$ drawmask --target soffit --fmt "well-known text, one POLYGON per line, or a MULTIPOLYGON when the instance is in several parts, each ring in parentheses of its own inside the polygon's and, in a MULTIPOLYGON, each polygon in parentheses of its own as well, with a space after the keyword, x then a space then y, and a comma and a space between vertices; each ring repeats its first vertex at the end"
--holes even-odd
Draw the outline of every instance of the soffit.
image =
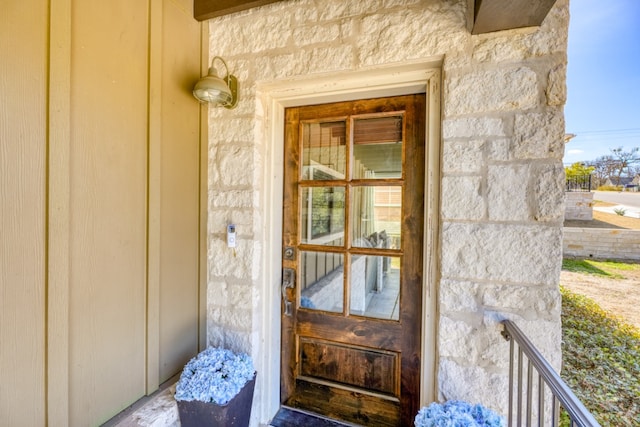
POLYGON ((472 34, 480 34, 510 29, 539 26, 557 0, 475 0, 475 7, 474 22, 472 30, 472 34))
MULTIPOLYGON (((541 24, 556 0, 475 0, 474 20, 471 34, 480 34, 509 29, 536 26, 541 24)), ((286 0, 194 0, 194 16, 196 20, 201 21, 277 2, 286 0)))

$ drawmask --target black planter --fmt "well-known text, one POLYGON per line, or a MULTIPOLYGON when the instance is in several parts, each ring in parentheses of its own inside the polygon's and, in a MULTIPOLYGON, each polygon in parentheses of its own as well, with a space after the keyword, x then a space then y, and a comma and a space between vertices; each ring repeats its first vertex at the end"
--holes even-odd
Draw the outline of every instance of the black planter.
POLYGON ((246 384, 234 398, 225 405, 219 405, 215 403, 198 401, 177 401, 181 425, 183 427, 207 427, 224 426, 247 427, 249 424, 255 383, 256 378, 254 374, 254 378, 246 384))

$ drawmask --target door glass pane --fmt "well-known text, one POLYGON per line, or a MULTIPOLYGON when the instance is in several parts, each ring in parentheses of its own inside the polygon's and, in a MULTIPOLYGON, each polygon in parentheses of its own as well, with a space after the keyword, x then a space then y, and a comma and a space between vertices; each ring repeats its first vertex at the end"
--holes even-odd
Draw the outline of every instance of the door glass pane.
POLYGON ((402 186, 358 186, 351 189, 351 197, 352 239, 352 246, 358 247, 400 249, 401 235, 402 186))
POLYGON ((346 125, 345 121, 331 121, 333 122, 310 123, 302 123, 302 164, 301 171, 303 180, 327 180, 344 179, 346 171, 346 125))
POLYGON ((314 244, 330 246, 344 246, 345 208, 345 187, 308 187, 302 189, 300 214, 301 216, 301 243, 306 244, 314 244))
POLYGON ((354 120, 354 154, 353 179, 363 179, 402 178, 402 116, 391 116, 378 118, 358 119, 354 120))
POLYGON ((344 256, 340 254, 320 252, 302 251, 300 255, 300 260, 301 282, 299 287, 300 291, 300 308, 342 313, 343 309, 344 267, 344 256))
POLYGON ((350 282, 350 310, 351 314, 383 319, 398 320, 399 316, 400 276, 400 257, 369 255, 353 255, 351 259, 350 282))

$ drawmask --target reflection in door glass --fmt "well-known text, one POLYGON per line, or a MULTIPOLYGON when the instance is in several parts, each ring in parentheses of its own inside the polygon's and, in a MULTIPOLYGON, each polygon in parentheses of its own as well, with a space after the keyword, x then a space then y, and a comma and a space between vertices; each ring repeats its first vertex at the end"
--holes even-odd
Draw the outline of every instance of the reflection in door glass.
POLYGON ((400 249, 401 235, 402 191, 402 186, 358 186, 352 188, 351 193, 352 246, 357 247, 400 249))
POLYGON ((399 320, 400 273, 400 257, 369 255, 355 255, 351 258, 350 281, 350 313, 368 317, 393 320, 399 320))
POLYGON ((329 246, 344 246, 345 210, 345 187, 308 187, 303 189, 300 200, 301 206, 300 212, 301 236, 301 243, 322 245, 329 246))
POLYGON ((353 140, 354 150, 353 179, 362 179, 402 178, 402 116, 383 117, 354 120, 354 135, 353 140))
POLYGON ((344 179, 346 170, 346 125, 345 121, 331 121, 333 122, 310 123, 304 123, 302 126, 302 166, 301 171, 303 180, 329 180, 344 179))
POLYGON ((341 254, 318 252, 302 251, 300 255, 300 265, 301 277, 299 289, 300 289, 300 300, 299 304, 301 308, 342 313, 343 309, 344 269, 344 256, 341 254))

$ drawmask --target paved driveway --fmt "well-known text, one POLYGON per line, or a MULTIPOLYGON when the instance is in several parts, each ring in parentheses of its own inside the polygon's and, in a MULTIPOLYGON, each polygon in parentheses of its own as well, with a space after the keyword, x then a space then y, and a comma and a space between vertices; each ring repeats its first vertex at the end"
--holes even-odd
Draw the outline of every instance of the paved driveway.
POLYGON ((594 191, 594 200, 598 200, 606 202, 629 206, 634 207, 640 209, 640 192, 620 192, 598 191, 594 191))
POLYGON ((617 206, 605 207, 594 207, 594 210, 610 213, 615 213, 614 209, 625 209, 625 216, 637 218, 640 218, 640 192, 609 192, 595 191, 594 200, 597 200, 610 203, 615 203, 617 206))

